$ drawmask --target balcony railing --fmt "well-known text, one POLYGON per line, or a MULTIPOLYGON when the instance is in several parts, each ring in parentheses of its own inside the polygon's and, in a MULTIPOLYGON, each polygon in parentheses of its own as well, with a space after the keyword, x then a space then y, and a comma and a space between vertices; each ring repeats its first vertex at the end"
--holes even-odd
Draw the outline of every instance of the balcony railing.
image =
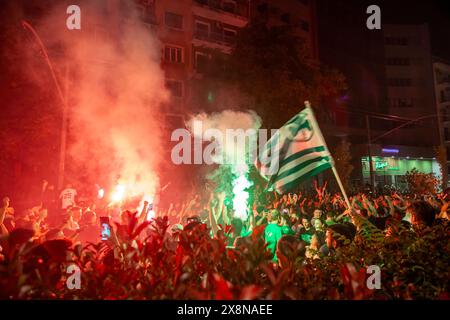
POLYGON ((147 4, 137 3, 137 5, 136 6, 141 20, 145 23, 153 24, 157 24, 156 16, 155 11, 154 4, 147 4))
POLYGON ((197 39, 210 42, 217 43, 230 46, 234 44, 236 40, 235 36, 229 36, 223 33, 200 30, 196 29, 194 33, 194 37, 197 39))
POLYGON ((194 2, 202 6, 206 6, 212 9, 229 13, 235 15, 243 17, 248 18, 248 2, 247 4, 243 4, 240 2, 236 2, 236 5, 227 5, 227 3, 219 0, 194 0, 194 2))

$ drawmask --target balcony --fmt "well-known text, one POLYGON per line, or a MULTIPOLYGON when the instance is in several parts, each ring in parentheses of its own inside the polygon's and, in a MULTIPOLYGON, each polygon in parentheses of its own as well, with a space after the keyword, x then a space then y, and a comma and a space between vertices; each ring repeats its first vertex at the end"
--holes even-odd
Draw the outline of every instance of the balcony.
POLYGON ((248 19, 248 1, 235 1, 237 2, 229 1, 229 2, 217 0, 194 0, 194 2, 202 6, 208 7, 213 10, 222 11, 234 15, 240 16, 248 19))
POLYGON ((236 26, 241 28, 246 26, 248 22, 249 9, 249 5, 248 1, 242 1, 242 0, 233 2, 231 1, 209 0, 194 0, 193 3, 194 4, 193 9, 194 14, 213 20, 224 22, 228 24, 236 26))
POLYGON ((226 46, 233 46, 236 40, 235 36, 229 36, 223 33, 200 30, 196 29, 194 33, 194 38, 200 40, 226 46))
POLYGON ((145 23, 153 25, 156 25, 157 23, 154 4, 152 2, 138 1, 137 1, 136 5, 137 11, 141 20, 145 23))

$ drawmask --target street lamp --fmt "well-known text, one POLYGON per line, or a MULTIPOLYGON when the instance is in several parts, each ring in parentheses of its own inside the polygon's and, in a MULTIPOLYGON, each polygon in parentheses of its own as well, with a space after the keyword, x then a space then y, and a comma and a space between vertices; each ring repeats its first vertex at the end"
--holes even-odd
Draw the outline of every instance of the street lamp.
POLYGON ((43 53, 45 59, 50 70, 51 75, 60 98, 63 106, 63 115, 61 132, 60 153, 59 157, 58 180, 58 188, 62 189, 64 177, 65 163, 66 142, 67 128, 67 114, 68 110, 67 99, 67 89, 68 69, 66 66, 65 74, 66 80, 65 96, 62 91, 55 73, 46 49, 42 41, 37 33, 33 27, 27 22, 23 20, 22 23, 23 27, 31 32, 35 38, 43 53))

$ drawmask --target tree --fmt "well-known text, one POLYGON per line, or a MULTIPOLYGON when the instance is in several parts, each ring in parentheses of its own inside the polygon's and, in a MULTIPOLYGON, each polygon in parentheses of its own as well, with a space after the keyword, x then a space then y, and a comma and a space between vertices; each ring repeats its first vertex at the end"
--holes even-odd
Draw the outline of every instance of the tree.
MULTIPOLYGON (((212 58, 205 71, 201 82, 207 86, 203 91, 203 99, 207 101, 206 105, 214 103, 214 93, 220 88, 237 88, 252 100, 246 103, 261 116, 267 128, 278 128, 290 118, 303 108, 305 99, 311 101, 313 108, 318 108, 321 101, 333 96, 339 96, 346 88, 344 77, 338 71, 328 69, 322 66, 310 55, 310 51, 302 40, 294 35, 289 27, 269 27, 264 23, 252 23, 238 33, 235 45, 230 55, 220 53, 216 51, 210 51, 209 54, 212 58)), ((317 109, 317 114, 321 113, 322 109, 317 109)))
POLYGON ((412 193, 421 195, 426 194, 436 194, 438 185, 438 181, 432 173, 428 174, 422 173, 418 171, 418 170, 414 168, 406 173, 406 178, 409 188, 412 193))
POLYGON ((447 187, 448 176, 447 163, 447 156, 446 147, 442 145, 435 147, 436 158, 439 165, 441 176, 441 187, 444 191, 447 187))
POLYGON ((336 170, 337 170, 341 179, 343 185, 345 189, 348 189, 351 172, 353 171, 354 167, 351 163, 352 159, 351 153, 350 151, 351 143, 344 139, 334 148, 333 156, 335 163, 336 170))

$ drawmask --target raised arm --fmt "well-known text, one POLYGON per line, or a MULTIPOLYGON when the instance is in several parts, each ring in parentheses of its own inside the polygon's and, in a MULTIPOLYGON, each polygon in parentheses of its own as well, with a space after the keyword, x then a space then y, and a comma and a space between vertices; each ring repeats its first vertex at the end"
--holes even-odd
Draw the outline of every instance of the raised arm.
POLYGON ((363 205, 371 214, 376 216, 377 211, 373 205, 370 200, 368 200, 363 194, 362 200, 363 198, 363 205))
POLYGON ((385 196, 385 198, 388 204, 390 212, 390 216, 393 216, 395 212, 395 209, 393 204, 389 196, 385 196))
POLYGON ((144 205, 141 211, 140 215, 138 219, 138 223, 141 224, 145 222, 147 217, 148 211, 148 205, 149 205, 148 201, 144 201, 144 205))
POLYGON ((2 206, 0 209, 0 225, 2 225, 3 224, 6 213, 6 208, 2 206))
POLYGON ((210 199, 209 206, 209 211, 208 209, 209 218, 212 230, 214 235, 216 235, 218 231, 218 228, 216 218, 215 210, 216 204, 211 200, 210 199))

